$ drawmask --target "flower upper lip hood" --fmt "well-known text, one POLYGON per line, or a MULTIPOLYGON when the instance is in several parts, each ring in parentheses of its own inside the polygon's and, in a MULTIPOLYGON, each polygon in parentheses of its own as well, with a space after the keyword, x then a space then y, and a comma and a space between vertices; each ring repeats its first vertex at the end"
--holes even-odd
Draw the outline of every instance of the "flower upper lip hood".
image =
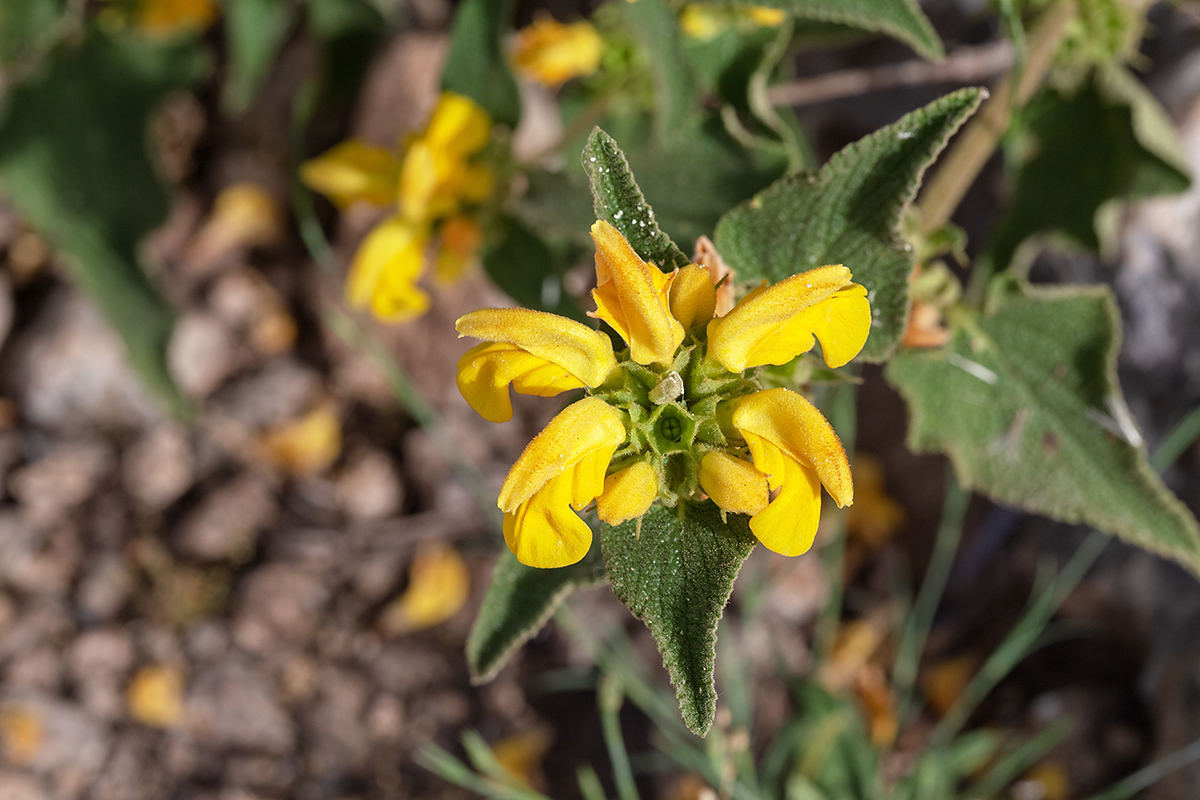
POLYGON ((598 221, 592 226, 591 234, 596 246, 595 260, 598 285, 592 294, 598 309, 592 315, 610 324, 630 345, 630 358, 640 364, 670 364, 684 337, 683 325, 670 314, 669 291, 675 273, 665 273, 640 258, 622 235, 608 222, 598 221))
POLYGON ((541 17, 515 35, 511 56, 513 66, 521 76, 552 88, 576 77, 587 77, 598 70, 605 42, 589 22, 582 20, 569 24, 563 24, 549 17, 541 17))
POLYGON ((456 323, 459 334, 484 340, 459 360, 458 383, 464 397, 486 419, 503 422, 511 417, 509 386, 521 393, 547 396, 582 387, 590 395, 566 408, 531 442, 510 472, 499 495, 506 541, 522 564, 556 568, 583 558, 591 541, 590 527, 576 514, 595 499, 599 517, 610 525, 642 516, 656 500, 667 505, 710 498, 726 513, 750 514, 750 529, 767 548, 789 556, 811 547, 820 518, 822 485, 840 507, 853 502, 853 481, 844 449, 825 417, 804 397, 786 389, 761 390, 755 367, 786 363, 820 343, 827 364, 840 367, 859 352, 870 330, 871 314, 866 291, 843 265, 821 267, 752 291, 724 317, 713 318, 717 295, 709 268, 694 264, 668 274, 643 260, 611 224, 599 220, 590 231, 596 246, 596 313, 624 339, 629 349, 615 354, 607 335, 555 314, 522 309, 490 309, 468 313, 456 323))

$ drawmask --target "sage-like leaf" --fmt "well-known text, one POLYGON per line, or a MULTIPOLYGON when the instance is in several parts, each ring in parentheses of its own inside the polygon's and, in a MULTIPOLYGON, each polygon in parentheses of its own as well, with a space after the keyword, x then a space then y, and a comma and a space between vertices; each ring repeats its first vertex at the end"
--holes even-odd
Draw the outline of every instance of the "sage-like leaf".
POLYGON ((726 522, 716 504, 682 501, 677 508, 653 507, 644 517, 604 529, 602 536, 603 553, 615 595, 651 630, 677 694, 684 721, 692 731, 703 737, 712 725, 716 706, 716 692, 713 677, 717 626, 732 589, 734 579, 756 542, 745 515, 728 514, 726 522))
POLYGON ((868 289, 873 315, 872 329, 861 358, 875 362, 887 360, 901 339, 906 324, 909 305, 908 283, 914 260, 912 247, 905 241, 900 228, 904 212, 918 190, 923 173, 958 127, 974 112, 985 94, 977 88, 954 92, 847 147, 833 156, 819 172, 786 176, 724 216, 716 229, 715 243, 741 282, 777 281, 821 265, 845 264, 858 282, 868 289))
POLYGON ((838 23, 863 30, 887 34, 907 44, 923 57, 937 59, 945 55, 942 43, 932 25, 914 0, 733 0, 736 4, 753 6, 760 5, 783 9, 800 19, 838 23))
POLYGON ((521 115, 520 97, 516 81, 509 67, 502 40, 510 24, 511 0, 464 0, 456 8, 449 50, 441 78, 442 88, 471 98, 490 115, 494 122, 515 128, 521 115))
POLYGON ((1004 502, 1066 522, 1087 524, 1175 560, 1200 575, 1200 528, 1191 513, 1165 486, 1149 466, 1139 434, 1126 407, 1116 377, 1120 314, 1108 287, 1034 288, 1000 277, 983 314, 963 310, 955 316, 950 345, 937 351, 901 351, 888 366, 887 377, 905 397, 911 413, 909 444, 916 452, 943 452, 951 458, 961 483, 1004 502))
POLYGON ((600 584, 606 579, 598 542, 594 539, 592 548, 582 561, 570 566, 554 569, 538 569, 520 564, 513 553, 505 549, 494 567, 491 583, 466 645, 467 661, 473 684, 483 683, 493 679, 515 651, 538 632, 558 607, 575 589, 600 584))

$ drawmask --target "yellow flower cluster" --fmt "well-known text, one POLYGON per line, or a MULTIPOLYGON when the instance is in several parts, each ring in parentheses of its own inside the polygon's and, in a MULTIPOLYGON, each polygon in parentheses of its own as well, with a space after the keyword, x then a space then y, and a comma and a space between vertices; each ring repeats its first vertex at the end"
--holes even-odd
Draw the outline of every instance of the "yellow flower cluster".
POLYGON ((340 209, 357 202, 393 208, 395 212, 372 229, 355 253, 346 286, 347 301, 352 307, 369 308, 376 317, 387 322, 401 322, 423 314, 429 305, 429 296, 416 284, 424 272, 431 244, 436 246, 435 277, 447 283, 457 279, 473 264, 484 235, 470 208, 493 194, 494 176, 478 156, 490 140, 492 119, 469 97, 447 92, 442 95, 425 130, 407 140, 399 158, 391 150, 351 139, 301 166, 301 178, 308 187, 328 197, 340 209))
POLYGON ((713 39, 729 28, 739 26, 774 27, 783 23, 787 16, 783 10, 764 6, 722 6, 710 3, 692 3, 685 6, 680 13, 679 24, 684 33, 691 37, 704 41, 713 39))
POLYGON ((568 406, 531 441, 506 478, 499 495, 506 542, 523 564, 545 568, 565 566, 581 559, 590 547, 591 528, 576 514, 595 500, 599 518, 611 525, 642 516, 656 500, 667 505, 710 498, 725 512, 749 514, 751 530, 767 548, 785 555, 798 555, 811 547, 819 521, 822 484, 840 507, 853 502, 853 481, 843 447, 825 417, 803 396, 782 388, 763 390, 756 380, 758 366, 785 364, 820 343, 827 365, 838 368, 858 355, 870 330, 871 314, 866 292, 843 266, 823 266, 752 291, 726 315, 715 318, 716 288, 708 268, 694 263, 668 274, 640 258, 625 238, 607 222, 598 221, 591 230, 596 249, 595 316, 609 324, 629 347, 615 352, 608 336, 573 320, 528 309, 484 309, 464 315, 456 324, 459 334, 483 340, 458 361, 458 387, 469 404, 489 421, 502 422, 512 417, 509 389, 546 397, 582 387, 588 396, 568 406))
POLYGON ((572 78, 589 76, 598 70, 603 49, 603 39, 589 22, 582 20, 569 24, 563 24, 549 17, 541 17, 515 36, 510 58, 515 69, 522 77, 554 89, 572 78))

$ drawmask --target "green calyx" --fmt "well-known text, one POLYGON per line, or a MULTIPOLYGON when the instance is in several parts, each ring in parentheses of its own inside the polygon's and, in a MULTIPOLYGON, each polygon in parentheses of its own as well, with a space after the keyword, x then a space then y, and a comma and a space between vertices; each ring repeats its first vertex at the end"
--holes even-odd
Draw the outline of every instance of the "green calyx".
POLYGON ((609 467, 610 475, 640 460, 651 463, 659 477, 659 502, 671 508, 681 499, 699 497, 698 468, 703 455, 714 450, 728 449, 731 445, 719 421, 719 409, 723 403, 759 390, 757 383, 741 374, 733 374, 705 357, 706 343, 702 327, 688 337, 670 365, 641 365, 629 359, 628 350, 618 353, 619 367, 608 381, 591 394, 625 412, 629 434, 627 440, 615 453, 609 467))

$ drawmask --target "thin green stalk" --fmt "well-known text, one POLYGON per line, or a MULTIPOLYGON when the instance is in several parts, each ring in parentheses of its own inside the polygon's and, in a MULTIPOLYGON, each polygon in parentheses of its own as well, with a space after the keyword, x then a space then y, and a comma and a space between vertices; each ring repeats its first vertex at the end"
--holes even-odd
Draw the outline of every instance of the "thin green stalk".
MULTIPOLYGON (((845 512, 835 515, 833 535, 823 551, 822 556, 828 589, 828 595, 819 615, 815 637, 814 650, 819 663, 826 661, 832 654, 841 618, 844 588, 845 512)), ((833 387, 827 411, 831 423, 840 438, 847 453, 853 454, 856 436, 857 386, 850 384, 833 387)))
POLYGON ((1021 619, 972 680, 931 734, 930 743, 933 747, 945 746, 957 735, 979 704, 1014 667, 1035 648, 1039 638, 1055 612, 1109 543, 1110 536, 1094 530, 1078 549, 1057 577, 1049 581, 1028 606, 1021 619))
POLYGON ((1175 426, 1151 457, 1150 462, 1155 471, 1161 473, 1175 462, 1200 436, 1200 407, 1197 407, 1175 426))
MULTIPOLYGON (((437 411, 414 384, 401 364, 366 325, 339 305, 331 303, 323 310, 322 317, 329 328, 353 349, 375 361, 383 373, 395 397, 412 419, 428 433, 455 473, 472 494, 490 522, 498 528, 502 521, 493 493, 476 467, 462 456, 462 449, 445 428, 437 411)), ((299 232, 309 254, 324 278, 340 296, 340 281, 335 256, 315 213, 311 193, 298 179, 298 163, 294 163, 292 194, 293 206, 299 232)), ((315 103, 315 83, 309 79, 298 92, 293 107, 291 135, 292 152, 297 160, 303 151, 303 135, 315 103)))
POLYGON ((619 720, 619 712, 623 703, 624 695, 620 681, 611 675, 603 675, 597 689, 597 702, 601 720, 605 742, 611 762, 619 800, 640 800, 634 779, 619 720))
POLYGON ((1172 772, 1200 761, 1200 739, 1164 757, 1120 781, 1101 793, 1093 796, 1087 800, 1128 800, 1133 797, 1140 791, 1150 786, 1172 772))
POLYGON ((919 218, 922 232, 930 235, 944 227, 994 151, 1007 127, 1013 109, 1023 107, 1044 80, 1068 26, 1076 12, 1075 0, 1061 0, 1040 17, 1029 35, 1025 59, 1018 63, 960 135, 950 150, 941 160, 939 167, 922 194, 919 205, 919 218))
POLYGON ((893 672, 893 688, 895 696, 900 699, 899 718, 903 726, 916 711, 913 689, 925 644, 952 568, 963 530, 963 523, 970 495, 957 481, 952 468, 946 467, 946 489, 942 516, 930 561, 916 601, 908 616, 896 654, 893 672))
POLYGON ((580 791, 581 796, 586 800, 607 800, 603 788, 595 771, 590 765, 583 765, 577 769, 577 781, 580 791))

